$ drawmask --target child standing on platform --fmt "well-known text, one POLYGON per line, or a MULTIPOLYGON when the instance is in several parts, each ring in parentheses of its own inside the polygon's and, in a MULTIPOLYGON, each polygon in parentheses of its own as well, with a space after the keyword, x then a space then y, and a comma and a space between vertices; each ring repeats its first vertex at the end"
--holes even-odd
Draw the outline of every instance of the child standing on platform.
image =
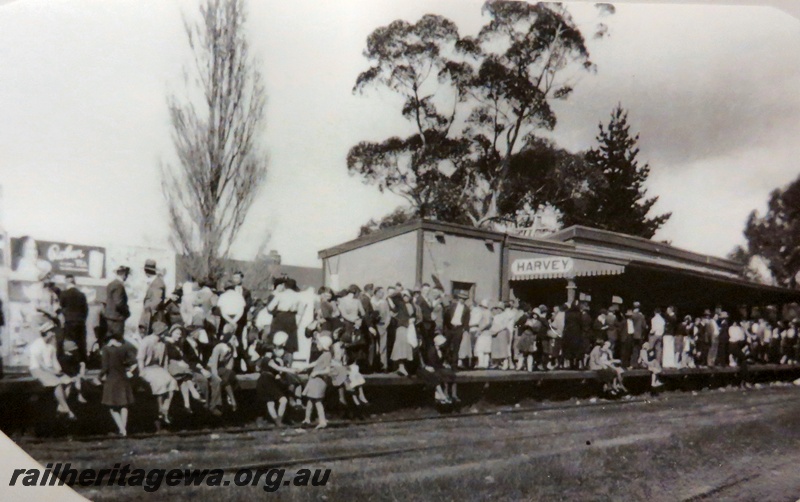
POLYGON ((307 398, 306 409, 306 415, 303 424, 307 425, 311 425, 311 417, 315 407, 316 408, 318 419, 317 429, 322 429, 327 427, 327 422, 323 402, 327 386, 327 379, 330 375, 332 359, 331 353, 332 339, 327 336, 320 336, 317 341, 317 347, 321 353, 319 357, 313 365, 307 368, 311 370, 308 381, 302 394, 307 398))

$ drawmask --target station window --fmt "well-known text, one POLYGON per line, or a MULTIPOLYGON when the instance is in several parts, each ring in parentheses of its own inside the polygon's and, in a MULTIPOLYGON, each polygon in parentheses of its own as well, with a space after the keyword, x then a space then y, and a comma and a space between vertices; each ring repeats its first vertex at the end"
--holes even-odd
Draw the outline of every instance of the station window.
POLYGON ((453 297, 462 292, 466 292, 471 300, 473 300, 475 295, 475 283, 452 281, 452 293, 453 297))

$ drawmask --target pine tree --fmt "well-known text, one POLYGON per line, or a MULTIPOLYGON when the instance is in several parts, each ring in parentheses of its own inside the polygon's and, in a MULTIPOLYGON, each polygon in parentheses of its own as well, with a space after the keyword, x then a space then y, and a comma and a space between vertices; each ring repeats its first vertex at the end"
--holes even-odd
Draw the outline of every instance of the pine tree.
POLYGON ((627 120, 627 112, 618 104, 613 111, 607 129, 600 123, 597 139, 599 146, 592 149, 586 154, 586 160, 596 171, 598 175, 588 202, 584 206, 587 210, 579 217, 573 216, 574 221, 564 221, 565 225, 577 223, 626 234, 651 239, 655 233, 670 217, 670 212, 650 218, 646 216, 659 197, 646 198, 646 190, 644 186, 650 171, 648 164, 640 165, 636 158, 640 150, 636 146, 639 139, 638 134, 632 137, 627 120))

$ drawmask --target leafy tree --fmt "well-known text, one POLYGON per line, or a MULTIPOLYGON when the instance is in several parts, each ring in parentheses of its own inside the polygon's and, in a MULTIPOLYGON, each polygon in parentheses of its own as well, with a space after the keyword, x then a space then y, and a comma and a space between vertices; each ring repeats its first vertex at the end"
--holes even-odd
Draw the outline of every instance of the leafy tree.
POLYGON ((741 277, 754 282, 770 283, 771 281, 761 275, 752 265, 754 257, 746 247, 736 245, 727 255, 726 258, 739 264, 741 266, 739 273, 741 277))
POLYGON ((574 89, 563 77, 563 71, 574 64, 588 71, 593 69, 583 35, 564 5, 551 3, 528 4, 524 2, 499 1, 485 3, 484 10, 491 18, 475 37, 466 37, 459 41, 459 49, 479 62, 466 86, 471 100, 465 135, 470 139, 477 154, 477 161, 474 166, 479 182, 474 184, 474 196, 470 215, 475 225, 480 226, 499 220, 508 219, 509 214, 503 214, 499 206, 509 207, 509 202, 500 202, 503 197, 511 199, 506 192, 513 157, 520 147, 531 142, 536 131, 554 129, 556 117, 551 107, 551 100, 566 99, 574 89))
POLYGON ((407 223, 419 218, 419 217, 413 208, 402 207, 398 207, 391 213, 378 220, 372 219, 360 227, 359 237, 371 234, 377 231, 407 223))
POLYGON ((445 75, 444 70, 449 63, 446 54, 453 52, 458 36, 457 27, 443 16, 425 15, 415 24, 398 20, 385 27, 378 28, 368 37, 365 56, 373 65, 358 77, 353 92, 362 92, 369 86, 385 88, 399 95, 403 99, 402 115, 414 130, 413 134, 405 138, 393 137, 381 142, 364 141, 353 147, 348 154, 347 163, 350 174, 360 174, 366 183, 376 185, 382 192, 386 190, 405 198, 420 217, 444 219, 458 219, 460 200, 467 196, 468 187, 455 173, 469 154, 469 143, 461 138, 450 138, 449 133, 456 118, 456 106, 464 97, 454 79, 455 71, 445 75))
POLYGON ((584 217, 587 213, 592 187, 602 182, 599 175, 586 160, 583 153, 575 154, 558 147, 551 141, 539 138, 531 138, 519 153, 512 155, 506 187, 500 200, 499 213, 507 215, 515 215, 513 222, 517 227, 526 227, 531 225, 536 214, 545 206, 553 206, 562 216, 562 220, 572 220, 584 217))
POLYGON ((256 139, 263 127, 265 93, 260 74, 250 54, 244 28, 246 17, 243 0, 204 0, 200 8, 200 19, 194 22, 184 19, 185 29, 194 57, 194 65, 186 81, 186 98, 170 95, 168 102, 173 144, 178 163, 162 165, 163 192, 169 211, 172 241, 176 251, 188 257, 190 272, 195 278, 221 274, 222 260, 227 257, 266 175, 266 157, 260 153, 256 139))
MULTIPOLYGON (((383 191, 388 190, 406 199, 417 216, 482 226, 501 221, 513 221, 532 201, 537 191, 541 196, 534 205, 550 202, 543 199, 547 191, 534 183, 522 197, 510 180, 519 174, 512 171, 512 159, 527 145, 535 144, 535 131, 553 128, 557 120, 549 103, 555 99, 566 99, 573 89, 563 76, 568 68, 593 69, 582 33, 561 4, 494 1, 485 3, 484 10, 490 18, 475 37, 461 37, 454 23, 440 16, 426 15, 414 24, 399 20, 377 29, 368 37, 365 54, 372 66, 358 77, 354 91, 362 91, 369 86, 387 89, 401 96, 403 103, 401 113, 415 132, 407 138, 394 137, 381 142, 362 142, 352 148, 348 156, 348 170, 383 191)), ((526 181, 543 184, 544 179, 528 177, 526 181)))
POLYGON ((748 250, 740 250, 740 254, 747 256, 760 256, 765 260, 772 275, 780 285, 794 288, 798 287, 798 273, 800 273, 800 177, 788 185, 771 191, 766 214, 762 217, 755 210, 749 215, 744 232, 748 245, 748 250))
POLYGON ((590 150, 586 155, 586 160, 598 175, 593 181, 582 210, 565 214, 564 225, 581 224, 649 239, 670 218, 671 212, 652 217, 647 216, 658 197, 647 198, 644 185, 649 175, 649 165, 639 165, 637 158, 639 150, 636 146, 639 135, 632 136, 627 121, 627 114, 619 104, 613 111, 607 128, 600 124, 597 138, 598 146, 590 150))

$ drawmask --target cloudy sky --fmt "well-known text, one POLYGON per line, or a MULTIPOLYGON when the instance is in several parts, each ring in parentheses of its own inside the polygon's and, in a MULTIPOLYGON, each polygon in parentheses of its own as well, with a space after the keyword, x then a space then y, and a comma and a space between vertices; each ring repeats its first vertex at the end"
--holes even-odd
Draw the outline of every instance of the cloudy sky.
MULTIPOLYGON (((182 68, 189 59, 180 15, 196 12, 196 2, 185 0, 0 0, 0 182, 3 188, 2 223, 11 235, 30 234, 40 239, 89 244, 167 245, 168 233, 158 171, 159 162, 171 158, 165 95, 181 89, 182 68)), ((779 10, 767 7, 618 4, 616 15, 604 19, 612 36, 589 44, 598 73, 581 77, 570 100, 557 106, 558 125, 553 134, 559 144, 574 151, 592 146, 599 121, 607 122, 610 111, 619 102, 629 110, 629 122, 640 134, 641 158, 652 166, 649 193, 660 197, 656 210, 673 212, 673 217, 656 237, 695 251, 722 256, 743 239, 741 233, 748 212, 765 207, 769 191, 798 177, 800 163, 800 21, 779 10)), ((396 98, 374 90, 358 96, 351 93, 356 76, 368 66, 362 52, 369 32, 398 18, 414 21, 429 11, 455 20, 462 34, 474 34, 483 22, 480 2, 468 0, 402 1, 383 0, 295 1, 260 0, 251 2, 249 32, 268 86, 267 123, 263 144, 271 159, 268 179, 236 247, 236 255, 248 259, 267 235, 286 263, 317 266, 316 251, 355 237, 360 223, 393 210, 402 201, 348 176, 344 159, 349 148, 360 140, 379 140, 408 130, 398 115, 396 98)), ((588 4, 569 4, 577 21, 589 30, 597 22, 596 11, 588 4)))

